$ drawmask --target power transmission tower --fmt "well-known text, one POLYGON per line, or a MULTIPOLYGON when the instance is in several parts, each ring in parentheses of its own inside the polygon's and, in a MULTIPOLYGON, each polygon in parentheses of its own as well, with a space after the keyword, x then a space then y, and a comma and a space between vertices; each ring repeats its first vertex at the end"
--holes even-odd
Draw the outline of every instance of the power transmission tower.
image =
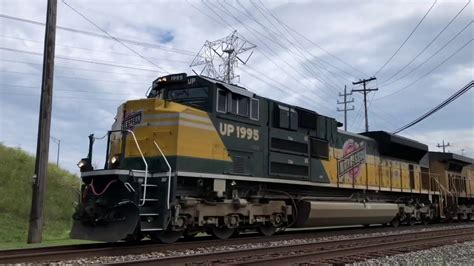
POLYGON ((247 63, 253 53, 251 50, 255 48, 256 46, 245 39, 235 31, 227 37, 211 42, 207 40, 190 65, 190 67, 205 65, 201 71, 201 74, 205 73, 206 76, 229 83, 238 76, 235 75, 234 71, 237 66, 239 61, 243 64, 247 63), (238 55, 249 54, 243 59, 238 55))
POLYGON ((32 187, 33 189, 32 201, 29 224, 28 236, 27 243, 39 243, 42 241, 43 219, 43 206, 47 177, 50 133, 53 88, 54 63, 55 49, 56 22, 57 12, 57 0, 48 0, 47 8, 44 51, 42 80, 41 97, 38 132, 37 146, 35 168, 32 187))
POLYGON ((348 100, 347 101, 347 96, 351 96, 353 92, 347 93, 346 85, 345 84, 344 93, 344 94, 339 93, 339 96, 344 98, 342 102, 338 101, 337 100, 337 104, 343 104, 344 106, 341 110, 338 106, 337 111, 342 112, 343 110, 344 114, 344 130, 347 131, 347 111, 351 111, 354 110, 354 106, 353 106, 349 109, 347 108, 347 104, 350 103, 354 102, 354 99, 348 100))
POLYGON ((445 153, 445 148, 450 146, 450 143, 449 142, 445 144, 444 140, 443 139, 442 144, 439 144, 438 142, 437 146, 438 148, 442 148, 443 149, 443 153, 445 153))
POLYGON ((363 89, 353 90, 351 91, 354 92, 359 92, 363 93, 364 97, 365 118, 365 132, 368 132, 369 130, 368 118, 367 101, 367 94, 372 91, 377 91, 378 89, 379 88, 372 89, 368 89, 366 88, 366 84, 371 81, 376 80, 376 78, 374 77, 372 77, 368 79, 363 79, 356 82, 352 82, 353 85, 363 84, 363 89))

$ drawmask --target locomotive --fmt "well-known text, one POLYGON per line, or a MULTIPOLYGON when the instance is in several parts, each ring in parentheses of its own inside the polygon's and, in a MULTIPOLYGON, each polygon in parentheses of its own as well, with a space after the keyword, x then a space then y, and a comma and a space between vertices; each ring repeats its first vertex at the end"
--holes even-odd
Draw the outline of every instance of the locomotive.
POLYGON ((375 131, 356 134, 337 129, 343 125, 332 118, 310 110, 260 96, 242 87, 197 75, 192 77, 183 73, 164 76, 154 80, 147 98, 127 101, 118 107, 115 121, 107 135, 106 163, 103 169, 94 169, 92 161, 94 136, 89 135, 89 154, 78 163, 82 178, 81 198, 74 214, 71 238, 113 242, 121 240, 134 241, 146 237, 168 243, 203 232, 225 239, 244 231, 257 231, 267 236, 289 227, 386 224, 397 226, 401 224, 429 223, 444 220, 471 220, 474 207, 473 159, 458 154, 429 152, 426 144, 382 131, 375 131))

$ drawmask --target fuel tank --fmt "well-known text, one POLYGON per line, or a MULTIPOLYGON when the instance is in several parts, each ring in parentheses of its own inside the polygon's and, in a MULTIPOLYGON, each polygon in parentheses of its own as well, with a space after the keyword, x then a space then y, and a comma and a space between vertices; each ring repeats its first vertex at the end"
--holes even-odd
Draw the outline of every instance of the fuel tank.
POLYGON ((385 203, 371 203, 349 202, 314 201, 302 201, 297 204, 297 218, 294 227, 306 227, 329 226, 351 225, 384 224, 389 222, 398 214, 398 208, 397 204, 385 203))

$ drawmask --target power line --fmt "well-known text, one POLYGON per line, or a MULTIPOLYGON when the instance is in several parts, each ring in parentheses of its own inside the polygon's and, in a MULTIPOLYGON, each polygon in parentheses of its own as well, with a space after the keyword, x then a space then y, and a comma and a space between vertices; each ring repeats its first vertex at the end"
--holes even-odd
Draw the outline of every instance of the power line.
MULTIPOLYGON (((82 100, 91 101, 89 100, 106 101, 118 101, 122 102, 126 100, 127 99, 114 99, 100 98, 82 97, 74 97, 62 96, 58 96, 54 95, 53 98, 67 99, 82 100)), ((38 97, 41 95, 37 94, 30 94, 12 93, 8 93, 0 92, 1 95, 11 95, 15 96, 34 97, 38 97)))
POLYGON ((356 82, 352 82, 353 85, 363 84, 363 89, 353 89, 352 92, 361 92, 364 96, 365 117, 365 132, 368 132, 369 128, 368 118, 367 101, 367 94, 371 92, 372 91, 376 91, 379 89, 377 88, 373 89, 369 89, 366 87, 367 83, 376 79, 375 77, 371 77, 371 78, 360 80, 356 82))
POLYGON ((468 1, 458 12, 443 28, 426 46, 422 49, 406 64, 400 69, 392 75, 387 79, 380 85, 383 85, 390 81, 390 80, 396 76, 410 65, 422 54, 439 38, 442 34, 457 18, 464 10, 470 3, 472 1, 468 1))
MULTIPOLYGON (((146 71, 156 73, 161 73, 156 70, 150 69, 127 66, 111 63, 106 63, 107 61, 98 62, 96 61, 92 61, 87 59, 61 56, 56 55, 55 58, 60 59, 80 62, 92 64, 102 65, 121 68, 131 69, 135 70, 146 71)), ((6 51, 22 53, 36 55, 43 56, 43 54, 42 53, 23 50, 4 47, 0 47, 0 50, 4 50, 6 51)))
MULTIPOLYGON (((338 89, 338 85, 336 85, 329 80, 318 66, 312 64, 311 60, 303 53, 297 49, 297 50, 300 53, 298 54, 292 49, 297 47, 283 34, 279 34, 285 39, 294 47, 288 47, 280 41, 280 36, 274 36, 272 30, 268 28, 257 20, 243 5, 241 5, 246 12, 247 12, 246 16, 253 20, 263 28, 264 32, 259 31, 252 28, 252 30, 256 32, 260 35, 264 37, 271 42, 276 44, 284 50, 289 52, 299 58, 303 60, 307 60, 312 65, 314 69, 319 71, 319 73, 314 72, 311 68, 309 68, 303 63, 302 65, 305 70, 316 77, 319 76, 319 78, 315 78, 322 83, 326 84, 326 86, 334 88, 333 92, 336 92, 338 89), (323 80, 322 78, 326 78, 323 80)), ((246 24, 236 18, 231 12, 223 6, 221 2, 217 1, 225 10, 227 12, 235 19, 239 21, 242 25, 246 24)), ((244 13, 229 3, 225 3, 237 11, 244 13)), ((328 93, 328 96, 332 98, 334 96, 328 93)), ((298 62, 295 60, 296 64, 298 62)))
MULTIPOLYGON (((108 92, 96 91, 85 90, 67 89, 59 89, 55 88, 55 91, 66 91, 70 92, 89 93, 107 94, 118 95, 125 95, 132 96, 131 94, 127 93, 108 92)), ((35 89, 39 90, 40 88, 36 86, 27 86, 11 84, 0 84, 1 87, 23 88, 28 89, 35 89)))
MULTIPOLYGON (((140 57, 138 55, 117 52, 110 50, 101 50, 89 48, 75 46, 69 45, 62 45, 56 44, 56 47, 60 47, 68 49, 75 49, 89 51, 97 52, 102 53, 111 54, 130 57, 140 57)), ((1 38, 16 40, 35 43, 43 43, 42 41, 29 39, 22 38, 10 36, 0 35, 1 38)), ((181 60, 177 60, 166 58, 165 59, 153 57, 148 57, 146 58, 157 60, 167 61, 181 63, 190 63, 187 61, 181 60)))
MULTIPOLYGON (((212 12, 219 18, 227 25, 232 28, 232 25, 219 15, 219 13, 215 11, 212 7, 205 2, 203 0, 203 4, 212 12)), ((298 79, 288 72, 284 72, 296 82, 300 84, 301 86, 306 88, 308 92, 312 93, 314 96, 320 98, 320 95, 315 94, 312 90, 303 85, 298 79)), ((278 68, 280 68, 274 61, 271 57, 270 57, 262 50, 262 54, 267 60, 278 68)), ((236 19, 236 20, 244 26, 248 31, 254 35, 253 31, 249 30, 249 28, 244 25, 240 20, 236 19)), ((270 51, 274 53, 273 49, 269 48, 267 44, 263 42, 262 44, 267 47, 270 51)), ((291 68, 293 69, 295 68, 286 62, 286 61, 282 61, 291 68)), ((216 23, 221 24, 220 23, 213 18, 213 19, 216 23)), ((326 109, 331 110, 333 109, 329 107, 326 109)), ((296 93, 300 93, 292 90, 290 90, 296 93)), ((323 104, 326 101, 322 101, 323 104)), ((258 39, 258 36, 255 37, 258 39)), ((301 74, 300 72, 297 73, 301 74)))
MULTIPOLYGON (((129 84, 139 84, 143 85, 145 83, 143 82, 130 82, 115 80, 106 80, 96 79, 77 77, 65 76, 59 75, 55 75, 55 77, 62 78, 70 79, 85 80, 91 81, 108 82, 118 83, 129 84)), ((38 76, 39 75, 43 75, 40 73, 31 73, 16 71, 5 70, 1 70, 0 72, 7 73, 17 74, 28 75, 34 75, 38 76)))
POLYGON ((393 132, 393 134, 396 134, 406 129, 415 125, 430 116, 443 108, 453 101, 461 96, 468 91, 473 87, 474 87, 474 80, 473 80, 462 88, 452 95, 447 99, 437 106, 425 113, 421 116, 413 121, 404 126, 401 127, 393 132))
MULTIPOLYGON (((175 53, 182 54, 188 56, 194 57, 194 52, 182 49, 172 48, 157 44, 153 43, 149 43, 141 41, 127 39, 121 38, 116 38, 124 42, 140 46, 149 48, 153 48, 175 53)), ((57 29, 91 36, 101 38, 110 39, 110 37, 106 35, 76 29, 67 27, 57 26, 57 29)), ((22 18, 3 14, 0 14, 0 18, 8 19, 17 21, 36 25, 43 26, 46 24, 41 22, 40 22, 22 18)))
MULTIPOLYGON (((131 73, 120 72, 106 71, 95 69, 80 68, 74 67, 63 66, 59 66, 55 64, 55 68, 69 69, 83 71, 95 72, 102 73, 106 73, 120 75, 135 76, 152 78, 156 78, 156 75, 143 75, 131 73)), ((20 64, 35 65, 42 65, 41 63, 31 62, 13 60, 0 58, 0 62, 1 61, 20 64)))
POLYGON ((73 7, 64 0, 62 0, 62 2, 80 16, 98 29, 104 33, 112 39, 119 43, 127 49, 143 59, 144 60, 156 67, 156 68, 161 70, 168 74, 169 74, 169 72, 142 55, 119 39, 115 37, 102 28, 97 24, 79 11, 73 7))
MULTIPOLYGON (((327 80, 333 85, 337 91, 340 86, 333 82, 328 78, 333 76, 338 79, 343 79, 342 84, 350 80, 345 77, 326 68, 325 68, 323 64, 319 65, 316 61, 314 61, 306 55, 311 55, 315 58, 317 57, 307 49, 299 42, 297 40, 289 30, 283 26, 277 21, 281 28, 285 30, 289 34, 286 34, 274 23, 269 19, 264 10, 253 2, 250 2, 262 16, 265 20, 269 22, 271 26, 270 28, 266 26, 257 19, 244 5, 237 1, 237 2, 255 22, 259 24, 270 36, 272 40, 278 40, 281 38, 286 41, 292 46, 289 50, 294 54, 293 50, 293 46, 299 54, 299 57, 304 61, 306 59, 307 63, 301 63, 307 69, 305 64, 308 64, 320 73, 321 77, 326 77, 323 71, 325 71, 332 75, 332 76, 328 75, 327 80), (273 27, 278 33, 272 30, 273 27), (289 35, 294 41, 290 40, 289 35)), ((330 65, 330 63, 318 57, 318 61, 324 62, 330 65)), ((343 72, 348 74, 351 76, 348 72, 343 72)), ((232 6, 229 2, 228 5, 232 6)), ((314 72, 310 70, 313 74, 314 72)))
POLYGON ((430 60, 440 52, 446 47, 454 40, 471 25, 472 25, 473 21, 471 21, 462 29, 456 34, 447 42, 435 52, 430 56, 422 62, 410 70, 410 71, 391 82, 386 82, 381 85, 382 86, 388 86, 410 75, 414 73, 414 71, 418 69, 430 60))
POLYGON ((431 73, 437 69, 447 61, 458 53, 473 41, 474 39, 472 39, 470 40, 460 47, 446 58, 444 60, 429 71, 414 81, 407 85, 387 95, 380 97, 374 100, 379 100, 393 95, 412 86, 422 79, 427 76, 431 73))
POLYGON ((422 18, 403 42, 398 48, 386 62, 375 72, 373 76, 376 76, 381 70, 385 68, 385 67, 396 55, 411 37, 415 32, 427 16, 433 8, 437 2, 437 0, 435 0, 431 6, 427 11, 422 18))
MULTIPOLYGON (((258 0, 259 2, 266 11, 277 21, 282 25, 283 25, 288 29, 294 32, 302 38, 314 45, 329 55, 345 65, 362 74, 365 76, 369 76, 369 75, 356 68, 339 57, 333 54, 327 50, 317 43, 309 39, 305 36, 297 31, 293 28, 283 22, 279 19, 272 13, 270 9, 266 8, 262 1, 258 0)), ((354 77, 356 76, 354 75, 349 75, 354 77)), ((336 68, 334 65, 330 65, 332 66, 336 68)))
POLYGON ((354 110, 354 106, 353 106, 350 108, 347 107, 347 104, 350 103, 354 102, 354 99, 347 100, 347 96, 352 96, 352 92, 348 93, 347 94, 347 89, 345 85, 344 87, 344 92, 342 95, 340 92, 339 96, 342 97, 343 97, 343 101, 337 101, 337 104, 342 104, 345 106, 341 109, 337 108, 337 111, 340 112, 344 112, 344 130, 347 131, 347 111, 351 111, 354 110))

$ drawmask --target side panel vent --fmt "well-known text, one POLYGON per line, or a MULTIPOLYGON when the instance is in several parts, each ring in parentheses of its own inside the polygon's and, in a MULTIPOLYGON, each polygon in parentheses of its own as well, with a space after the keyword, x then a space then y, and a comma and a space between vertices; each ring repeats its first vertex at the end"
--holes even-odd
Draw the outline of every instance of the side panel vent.
POLYGON ((241 156, 237 156, 233 157, 233 159, 234 164, 233 165, 233 171, 234 173, 238 173, 242 174, 245 173, 245 158, 241 156))
POLYGON ((308 153, 308 146, 306 143, 302 143, 276 138, 272 138, 271 141, 271 147, 278 150, 294 152, 306 154, 308 153))
POLYGON ((271 172, 277 174, 287 175, 298 176, 308 176, 308 168, 307 166, 299 165, 295 165, 276 162, 271 162, 271 172))

